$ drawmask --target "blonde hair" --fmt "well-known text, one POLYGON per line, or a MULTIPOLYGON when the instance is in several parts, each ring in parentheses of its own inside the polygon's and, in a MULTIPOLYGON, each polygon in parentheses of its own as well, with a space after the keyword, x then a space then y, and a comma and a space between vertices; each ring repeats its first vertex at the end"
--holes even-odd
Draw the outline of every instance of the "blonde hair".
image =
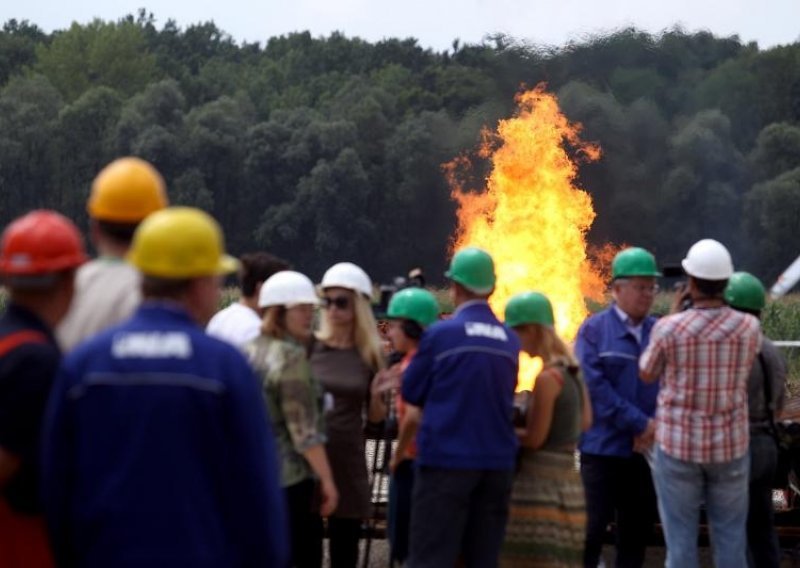
POLYGON ((552 327, 538 324, 528 324, 524 326, 531 330, 534 341, 539 348, 538 350, 541 355, 544 365, 555 364, 563 364, 568 367, 577 367, 579 364, 571 349, 558 335, 552 327))
MULTIPOLYGON (((369 300, 361 294, 348 289, 352 295, 354 309, 353 340, 362 360, 373 372, 383 369, 385 365, 381 343, 377 328, 377 323, 374 317, 369 300)), ((328 310, 325 310, 320 320, 320 328, 316 335, 317 339, 322 342, 327 342, 334 332, 328 318, 328 310)))

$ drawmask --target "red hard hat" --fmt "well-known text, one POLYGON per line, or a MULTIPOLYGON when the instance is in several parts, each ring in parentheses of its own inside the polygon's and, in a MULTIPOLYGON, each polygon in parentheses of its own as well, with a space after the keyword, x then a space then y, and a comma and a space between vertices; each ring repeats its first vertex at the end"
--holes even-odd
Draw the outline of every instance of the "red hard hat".
POLYGON ((6 275, 27 276, 41 275, 77 267, 85 262, 87 258, 79 231, 72 222, 61 214, 48 210, 35 210, 13 221, 3 232, 0 244, 0 274, 6 275))

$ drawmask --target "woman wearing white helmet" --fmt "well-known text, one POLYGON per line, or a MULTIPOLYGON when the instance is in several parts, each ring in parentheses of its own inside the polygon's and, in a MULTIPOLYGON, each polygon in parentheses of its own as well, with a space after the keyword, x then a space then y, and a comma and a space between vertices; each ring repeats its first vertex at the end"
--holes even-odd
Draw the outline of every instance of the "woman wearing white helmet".
POLYGON ((319 302, 313 283, 303 274, 292 271, 281 271, 267 279, 260 290, 258 304, 264 311, 261 335, 246 346, 245 351, 261 377, 274 432, 280 452, 282 481, 287 499, 290 520, 292 567, 319 568, 322 562, 323 516, 328 517, 337 507, 338 495, 324 446, 326 440, 323 418, 323 390, 311 371, 307 356, 307 347, 311 339, 314 308, 319 302), (318 479, 322 503, 314 508, 318 479))
POLYGON ((331 564, 332 568, 354 568, 358 561, 358 544, 362 520, 372 514, 365 454, 364 417, 373 422, 381 421, 387 412, 382 395, 388 385, 383 371, 385 364, 382 349, 370 303, 372 284, 366 273, 353 263, 338 263, 326 271, 321 283, 324 310, 311 357, 312 369, 332 398, 332 406, 327 409, 326 422, 328 435, 327 450, 334 478, 341 497, 338 508, 328 521, 331 564))

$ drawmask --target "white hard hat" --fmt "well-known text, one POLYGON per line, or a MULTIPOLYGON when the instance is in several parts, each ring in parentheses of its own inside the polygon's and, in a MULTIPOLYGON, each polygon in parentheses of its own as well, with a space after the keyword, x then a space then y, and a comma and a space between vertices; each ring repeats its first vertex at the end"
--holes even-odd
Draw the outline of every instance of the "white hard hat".
POLYGON ((349 262, 341 262, 332 266, 325 272, 320 285, 323 289, 327 288, 338 287, 344 288, 359 292, 369 298, 372 296, 372 283, 366 272, 358 266, 349 262))
POLYGON ((734 270, 732 260, 729 252, 724 245, 714 239, 703 239, 693 245, 682 262, 682 267, 689 276, 706 280, 726 280, 733 274, 734 270))
POLYGON ((284 306, 302 304, 320 304, 312 281, 307 276, 295 271, 280 271, 268 278, 263 284, 260 290, 258 302, 258 307, 284 306))

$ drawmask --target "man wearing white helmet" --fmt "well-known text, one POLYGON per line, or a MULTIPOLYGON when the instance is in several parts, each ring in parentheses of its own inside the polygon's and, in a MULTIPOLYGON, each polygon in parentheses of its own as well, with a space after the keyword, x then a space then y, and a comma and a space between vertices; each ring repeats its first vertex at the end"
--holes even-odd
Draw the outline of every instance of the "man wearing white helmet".
POLYGON ((752 315, 733 310, 724 303, 724 290, 734 270, 730 255, 722 243, 706 238, 692 246, 682 264, 688 276, 687 290, 676 295, 672 314, 660 320, 652 329, 650 343, 640 359, 641 376, 646 382, 661 380, 656 416, 656 443, 653 473, 667 548, 667 567, 698 567, 697 540, 701 504, 705 503, 716 567, 735 568, 747 566, 745 529, 748 510, 749 440, 747 384, 749 373, 761 342, 760 322, 752 315), (679 313, 679 305, 690 298, 693 306, 679 313))

